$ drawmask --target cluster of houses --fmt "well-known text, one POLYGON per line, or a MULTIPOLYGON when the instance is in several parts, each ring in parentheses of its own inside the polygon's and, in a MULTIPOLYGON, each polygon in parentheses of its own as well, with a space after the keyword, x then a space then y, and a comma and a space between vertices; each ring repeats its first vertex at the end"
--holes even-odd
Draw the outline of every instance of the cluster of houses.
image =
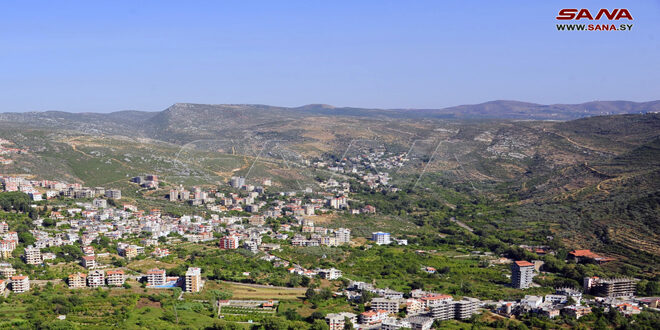
POLYGON ((554 293, 543 296, 527 295, 519 301, 501 301, 494 303, 486 302, 494 312, 507 316, 528 313, 535 313, 549 318, 553 318, 562 315, 578 318, 591 313, 594 306, 600 307, 607 311, 614 309, 625 315, 631 315, 640 313, 643 306, 657 306, 659 299, 651 300, 633 297, 635 280, 626 278, 614 279, 601 279, 587 276, 584 280, 584 292, 596 295, 595 299, 583 299, 583 292, 570 288, 557 288, 554 293))
MULTIPOLYGON (((585 277, 583 283, 584 293, 590 294, 599 297, 592 301, 585 301, 586 305, 581 304, 582 292, 569 288, 558 288, 554 294, 545 295, 545 297, 528 295, 518 302, 499 302, 494 305, 493 310, 504 315, 517 315, 523 313, 534 313, 551 318, 564 314, 572 317, 579 318, 592 312, 590 306, 596 305, 607 308, 617 308, 623 313, 628 315, 641 312, 639 306, 634 300, 634 294, 636 286, 636 280, 631 278, 604 279, 596 277, 585 277)), ((531 287, 533 278, 537 275, 542 264, 522 260, 511 263, 511 285, 516 288, 523 289, 531 287)), ((568 254, 572 258, 579 258, 586 257, 590 258, 601 257, 588 250, 576 250, 568 254)))
POLYGON ((420 329, 430 329, 435 320, 465 320, 477 313, 482 302, 475 298, 465 297, 457 301, 450 295, 429 292, 418 289, 411 291, 410 296, 404 299, 404 293, 388 289, 374 288, 371 284, 360 282, 352 282, 341 294, 352 300, 358 299, 367 291, 377 296, 370 301, 370 309, 358 315, 350 313, 336 313, 327 315, 326 320, 331 329, 344 329, 346 322, 350 322, 352 327, 358 329, 399 329, 403 328, 420 329), (399 312, 405 308, 406 318, 399 317, 399 312))
MULTIPOLYGON (((121 199, 121 191, 117 189, 106 189, 102 187, 89 188, 77 183, 71 184, 58 181, 46 180, 31 180, 21 176, 2 176, 0 180, 3 186, 4 191, 18 191, 28 194, 33 201, 40 201, 44 199, 51 199, 60 196, 72 198, 88 198, 103 197, 113 199, 121 199)), ((102 203, 106 200, 99 199, 98 203, 102 203)))
POLYGON ((0 164, 4 165, 8 165, 13 163, 13 160, 5 156, 7 156, 13 154, 24 154, 28 152, 27 149, 24 149, 5 146, 8 145, 12 145, 13 143, 5 139, 0 139, 0 164))

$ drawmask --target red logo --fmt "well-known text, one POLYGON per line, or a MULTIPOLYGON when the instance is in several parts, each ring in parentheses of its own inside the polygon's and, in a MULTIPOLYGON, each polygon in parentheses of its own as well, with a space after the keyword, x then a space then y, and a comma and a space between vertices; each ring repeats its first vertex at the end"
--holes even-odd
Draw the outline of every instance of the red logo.
POLYGON ((561 9, 558 14, 556 18, 558 20, 579 20, 583 19, 594 20, 600 20, 601 18, 605 18, 609 20, 618 20, 623 19, 634 20, 630 13, 627 9, 612 9, 611 11, 607 9, 600 9, 594 17, 591 12, 587 9, 582 9, 561 9))

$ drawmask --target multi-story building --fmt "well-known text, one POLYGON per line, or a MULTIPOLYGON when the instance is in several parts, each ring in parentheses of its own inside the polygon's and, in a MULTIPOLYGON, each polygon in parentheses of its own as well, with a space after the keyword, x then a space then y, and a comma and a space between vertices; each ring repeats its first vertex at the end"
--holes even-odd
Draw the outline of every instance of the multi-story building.
POLYGON ((343 276, 342 275, 342 271, 334 268, 329 268, 331 269, 320 269, 319 268, 318 273, 320 277, 325 279, 332 280, 338 279, 343 276))
POLYGON ((245 185, 245 181, 246 182, 244 177, 239 177, 233 176, 235 177, 231 177, 230 184, 232 187, 236 188, 240 188, 245 185))
POLYGON ((106 190, 105 195, 107 198, 114 199, 122 199, 121 190, 115 189, 108 189, 110 190, 106 190))
POLYGON ((122 249, 120 249, 119 254, 123 256, 128 259, 131 259, 137 257, 139 250, 137 246, 133 245, 128 245, 130 246, 127 246, 122 249))
POLYGON ((384 310, 391 314, 398 313, 399 311, 400 303, 401 302, 397 299, 377 298, 373 298, 371 302, 371 309, 376 310, 384 310))
POLYGON ((477 312, 479 300, 475 298, 465 297, 462 299, 457 301, 451 300, 444 300, 430 309, 432 317, 437 320, 463 319, 467 319, 477 312))
POLYGON ((106 277, 107 285, 110 286, 121 286, 124 284, 125 280, 125 275, 123 270, 110 270, 106 272, 106 277))
POLYGON ((447 320, 454 319, 455 315, 454 306, 453 300, 443 300, 436 304, 430 309, 431 315, 434 319, 439 320, 447 320))
POLYGON ((98 198, 93 200, 93 204, 95 207, 102 208, 107 208, 107 200, 103 199, 98 199, 98 198))
POLYGON ((87 274, 82 273, 78 272, 79 273, 70 274, 68 277, 68 282, 69 288, 82 288, 86 287, 87 280, 87 274))
POLYGON ((373 233, 372 234, 372 241, 379 245, 387 245, 391 243, 391 237, 390 233, 380 232, 375 232, 373 233))
POLYGON ((19 275, 17 276, 13 276, 10 278, 11 282, 11 288, 13 292, 17 293, 21 293, 26 292, 30 290, 30 285, 29 276, 19 275))
POLYGON ((374 324, 382 322, 383 320, 387 318, 389 314, 387 311, 383 310, 370 310, 360 314, 360 323, 365 324, 374 324))
POLYGON ((335 230, 335 236, 338 244, 350 243, 351 237, 351 230, 346 228, 339 228, 335 230))
POLYGON ((7 259, 12 257, 12 252, 15 250, 17 243, 15 240, 1 240, 0 243, 0 255, 3 259, 7 259))
POLYGON ((633 296, 636 288, 636 280, 629 278, 603 279, 596 277, 588 277, 584 279, 584 288, 586 292, 598 296, 614 298, 623 297, 628 297, 633 296))
POLYGON ((430 330, 433 324, 434 319, 430 317, 420 316, 412 316, 405 319, 409 324, 410 322, 410 329, 415 330, 430 330))
POLYGON ((97 266, 96 259, 95 261, 95 256, 91 255, 86 255, 82 257, 82 266, 88 269, 91 269, 97 266))
POLYGON ((357 315, 352 313, 346 312, 336 313, 336 314, 332 313, 326 315, 326 321, 329 326, 329 330, 341 330, 345 329, 346 322, 347 320, 353 326, 357 324, 357 315))
POLYGON ((430 293, 432 294, 427 294, 421 297, 420 299, 424 304, 426 308, 430 308, 436 305, 440 304, 444 301, 449 301, 453 300, 453 297, 449 295, 444 294, 440 294, 430 293))
POLYGON ((406 320, 404 319, 400 319, 392 317, 388 317, 382 321, 381 325, 379 329, 382 330, 392 330, 407 329, 411 328, 411 324, 406 320))
POLYGON ((42 262, 41 253, 40 249, 32 246, 28 246, 25 250, 25 256, 24 254, 25 262, 28 264, 34 265, 41 264, 42 262))
POLYGON ((185 292, 199 292, 203 285, 201 277, 201 269, 194 267, 189 267, 185 275, 185 292))
POLYGON ((479 301, 478 299, 469 297, 463 297, 463 299, 456 301, 454 301, 455 319, 463 320, 468 319, 477 312, 479 301))
POLYGON ((105 275, 103 270, 94 270, 88 273, 87 280, 88 286, 94 288, 104 286, 105 282, 105 275))
POLYGON ((513 263, 511 268, 512 272, 511 281, 511 285, 516 288, 523 289, 527 288, 531 285, 534 274, 534 266, 532 263, 522 260, 524 261, 516 261, 513 263))
POLYGON ((7 263, 1 263, 0 266, 0 276, 1 276, 7 279, 16 274, 16 271, 11 264, 7 263))
POLYGON ((9 227, 7 223, 3 221, 4 222, 0 222, 0 234, 3 234, 9 231, 9 227))
POLYGON ((221 249, 226 249, 224 250, 231 249, 237 249, 239 246, 239 240, 237 236, 229 235, 231 236, 226 236, 221 238, 219 241, 219 245, 221 249))
POLYGON ((150 286, 160 286, 165 284, 166 282, 166 272, 165 270, 157 269, 152 269, 147 272, 147 285, 150 286))

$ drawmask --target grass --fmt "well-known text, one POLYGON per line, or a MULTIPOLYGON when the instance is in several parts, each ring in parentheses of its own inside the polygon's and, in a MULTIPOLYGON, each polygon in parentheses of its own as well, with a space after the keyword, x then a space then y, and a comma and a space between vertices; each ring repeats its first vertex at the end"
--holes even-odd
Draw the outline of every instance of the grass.
POLYGON ((259 300, 298 300, 305 295, 306 288, 286 288, 272 287, 274 288, 266 287, 255 287, 241 284, 225 282, 222 282, 217 286, 221 289, 232 293, 232 299, 259 300))

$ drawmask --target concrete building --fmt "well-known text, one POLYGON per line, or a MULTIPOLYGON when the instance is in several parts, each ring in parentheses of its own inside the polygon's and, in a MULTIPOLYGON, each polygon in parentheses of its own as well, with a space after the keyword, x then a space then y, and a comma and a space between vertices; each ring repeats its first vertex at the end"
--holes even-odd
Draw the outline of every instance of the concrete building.
POLYGON ((231 249, 237 249, 239 246, 239 241, 238 237, 231 235, 232 236, 228 236, 222 237, 219 241, 220 250, 221 249, 226 249, 224 250, 231 249))
POLYGON ((192 267, 187 270, 185 277, 185 292, 199 292, 203 285, 201 277, 201 269, 192 267))
POLYGON ((94 199, 93 201, 93 205, 96 207, 101 208, 107 208, 107 200, 103 199, 94 199))
POLYGON ((329 330, 345 330, 346 321, 350 322, 354 327, 357 323, 357 315, 352 313, 346 312, 342 312, 340 313, 335 313, 327 314, 325 319, 329 326, 329 330))
POLYGON ((372 234, 372 241, 379 245, 387 245, 391 243, 391 237, 390 233, 380 232, 375 232, 373 233, 372 234))
POLYGON ((110 286, 121 286, 124 284, 125 280, 125 275, 123 270, 110 270, 106 272, 106 277, 107 285, 110 286))
POLYGON ((26 263, 29 264, 33 265, 37 265, 42 263, 41 253, 40 249, 32 246, 27 246, 29 247, 25 248, 25 253, 24 258, 26 263))
POLYGON ((346 228, 339 228, 335 230, 335 236, 338 244, 350 243, 351 237, 351 230, 346 228))
POLYGON ((444 300, 440 303, 430 308, 432 317, 438 320, 446 320, 455 319, 459 320, 468 319, 477 312, 479 300, 475 298, 465 297, 462 299, 457 301, 451 300, 444 300))
POLYGON ((339 279, 342 275, 342 271, 334 268, 329 268, 331 269, 320 269, 319 268, 318 273, 320 277, 325 279, 332 280, 339 279))
POLYGON ((87 281, 87 274, 82 273, 78 272, 79 273, 70 274, 68 277, 68 282, 69 288, 82 288, 86 287, 87 281))
POLYGON ((534 265, 527 261, 515 261, 511 267, 512 272, 511 281, 511 285, 516 288, 523 289, 527 288, 531 285, 534 274, 534 265))
POLYGON ((82 257, 82 266, 88 269, 91 269, 97 266, 96 259, 95 261, 95 256, 92 255, 88 256, 87 255, 82 257))
POLYGON ((360 314, 360 323, 364 324, 368 324, 370 325, 382 322, 383 320, 387 318, 389 313, 387 311, 383 310, 370 310, 360 314))
POLYGON ((603 279, 596 277, 588 277, 584 279, 584 288, 586 292, 597 296, 613 298, 625 297, 629 297, 633 296, 636 288, 636 280, 629 278, 603 279))
POLYGON ((13 292, 17 293, 21 293, 26 292, 30 290, 30 281, 28 276, 20 275, 16 276, 13 276, 10 278, 11 282, 11 288, 13 292))
POLYGON ((166 272, 165 270, 157 269, 152 269, 147 272, 147 285, 150 286, 157 286, 164 285, 166 282, 166 272))
POLYGON ((113 199, 117 199, 117 200, 122 198, 121 191, 122 190, 114 189, 108 189, 110 190, 106 190, 105 195, 108 198, 113 199))
POLYGON ((373 298, 371 302, 371 309, 376 310, 384 310, 391 314, 399 313, 400 301, 397 299, 377 298, 373 298))
POLYGON ((579 305, 574 305, 572 306, 568 306, 564 307, 561 311, 561 313, 569 316, 578 319, 583 316, 591 313, 591 307, 579 305))
POLYGON ((414 330, 430 330, 432 326, 434 321, 433 318, 429 317, 421 316, 414 316, 410 317, 407 317, 405 320, 410 324, 410 328, 414 330))
POLYGON ((403 319, 399 319, 392 317, 388 317, 382 321, 380 328, 382 330, 396 330, 404 328, 407 329, 411 328, 410 324, 407 320, 403 319))
POLYGON ((232 176, 230 181, 230 185, 235 188, 240 188, 245 185, 245 178, 243 177, 232 176))
POLYGON ((88 273, 87 280, 88 286, 93 288, 100 287, 105 285, 105 275, 103 270, 94 270, 88 273))

